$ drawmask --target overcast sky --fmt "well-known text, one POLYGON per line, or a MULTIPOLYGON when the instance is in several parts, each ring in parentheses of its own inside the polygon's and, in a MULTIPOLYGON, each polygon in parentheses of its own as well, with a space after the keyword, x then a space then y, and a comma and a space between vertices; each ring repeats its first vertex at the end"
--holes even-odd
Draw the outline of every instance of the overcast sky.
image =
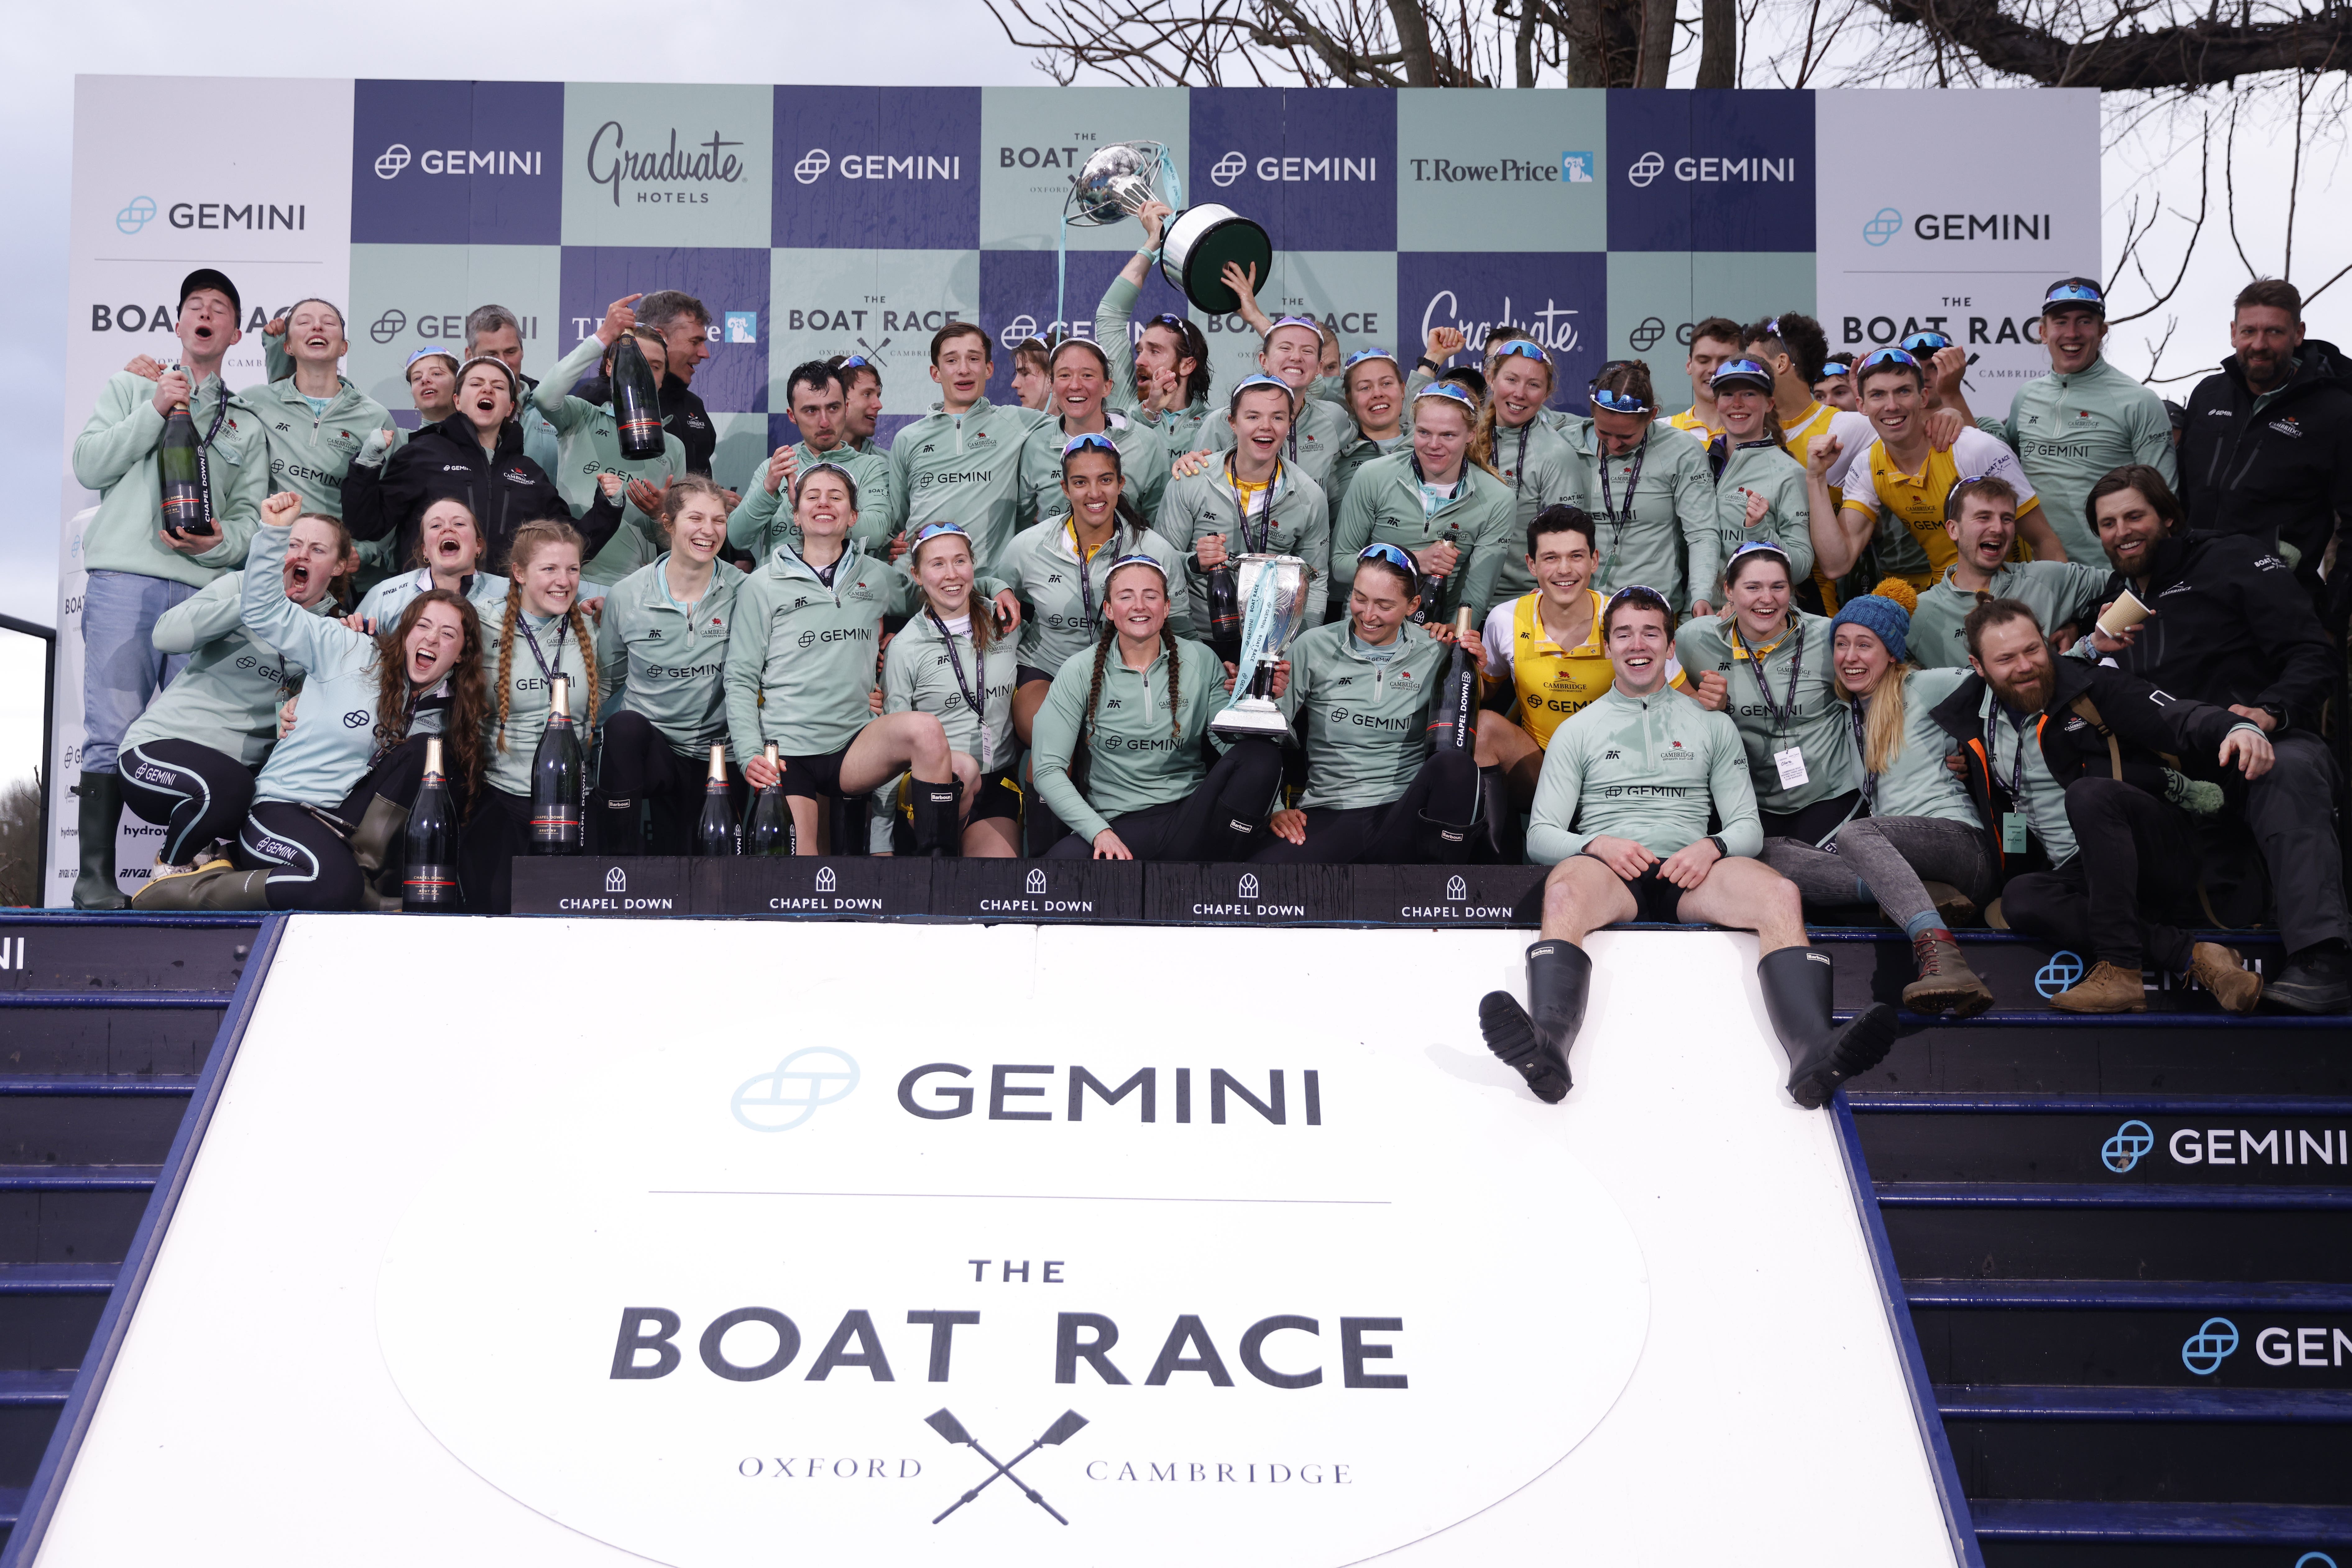
MULTIPOLYGON (((154 0, 97 0, 97 4, 26 6, 10 26, 18 66, 0 103, 10 171, 9 236, 0 248, 0 277, 23 330, 0 347, 0 458, 16 479, 0 530, 0 611, 44 624, 53 622, 62 440, 67 418, 56 394, 65 345, 65 265, 74 74, 478 77, 700 81, 1037 84, 1044 80, 977 0, 863 0, 848 9, 718 0, 652 10, 594 0, 515 0, 488 7, 473 0, 415 0, 392 7, 323 7, 278 0, 244 0, 201 14, 154 0)), ((2211 235, 2171 311, 2182 323, 2165 368, 2183 372, 2219 357, 2230 298, 2246 275, 2229 247, 2211 235)), ((2170 156, 2142 141, 2110 153, 2105 171, 2109 257, 2117 248, 2124 193, 2151 167, 2160 170, 2173 205, 2195 208, 2196 149, 2170 156)), ((158 135, 290 136, 251 105, 191 100, 158 79, 158 135)), ((2285 163, 2269 153, 2241 155, 2239 185, 2245 247, 2259 264, 2275 258, 2285 163)), ((2351 258, 2352 229, 2326 198, 2333 162, 2306 169, 2302 254, 2322 263, 2296 270, 2316 279, 2351 258)), ((2148 358, 2142 338, 2162 328, 2162 317, 2119 331, 2114 357, 2138 374, 2148 358)), ((2350 279, 2314 312, 2314 334, 2339 339, 2350 279)), ((2242 134, 2242 148, 2283 145, 2273 127, 2242 134)), ((1966 153, 1923 142, 1927 160, 1966 153)))

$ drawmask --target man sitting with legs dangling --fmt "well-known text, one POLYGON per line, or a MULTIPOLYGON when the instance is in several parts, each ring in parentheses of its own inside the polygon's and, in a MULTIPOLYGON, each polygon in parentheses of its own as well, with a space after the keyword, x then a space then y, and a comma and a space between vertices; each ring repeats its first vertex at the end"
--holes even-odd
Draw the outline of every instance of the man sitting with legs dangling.
POLYGON ((1613 686, 1555 731, 1539 775, 1528 839, 1529 859, 1555 864, 1545 889, 1540 940, 1527 950, 1528 1005, 1504 992, 1490 992, 1480 1003, 1480 1026, 1490 1050, 1520 1071, 1539 1099, 1557 1103, 1572 1085, 1567 1058, 1582 1021, 1592 963, 1580 943, 1591 931, 1629 921, 1704 922, 1757 931, 1761 956, 1758 969, 1767 1011, 1790 1061, 1789 1090, 1807 1109, 1824 1105, 1842 1081, 1877 1065, 1894 1040, 1895 1012, 1877 1004, 1841 1026, 1832 1019, 1832 970, 1828 955, 1808 949, 1798 889, 1753 858, 1763 836, 1742 743, 1731 720, 1668 688, 1675 616, 1664 597, 1634 585, 1617 592, 1601 613, 1601 634, 1615 674, 1613 686), (1708 834, 1710 813, 1721 826, 1708 834))

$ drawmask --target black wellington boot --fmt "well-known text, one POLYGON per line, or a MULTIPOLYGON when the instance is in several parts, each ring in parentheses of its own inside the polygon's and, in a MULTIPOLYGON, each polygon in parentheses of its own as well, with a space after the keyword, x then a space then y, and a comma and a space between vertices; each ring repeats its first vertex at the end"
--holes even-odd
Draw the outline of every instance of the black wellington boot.
POLYGON ((1558 1103, 1573 1085, 1567 1059, 1583 1020, 1591 970, 1591 958, 1581 948, 1564 940, 1548 940, 1530 945, 1526 952, 1529 1007, 1525 1008, 1507 992, 1489 992, 1480 1002, 1480 1029, 1492 1053, 1522 1073, 1530 1089, 1545 1103, 1558 1103))
POLYGON ((1489 864, 1518 864, 1525 857, 1517 813, 1513 805, 1504 772, 1498 765, 1479 768, 1481 858, 1489 864))
POLYGON ((120 774, 110 772, 84 772, 78 791, 78 820, 79 873, 70 895, 76 909, 107 910, 131 908, 132 900, 120 892, 115 880, 115 850, 122 802, 120 774))
POLYGON ((642 856, 646 852, 639 800, 634 796, 616 799, 599 797, 593 805, 597 854, 608 857, 622 858, 642 856))
POLYGON ((908 787, 914 854, 934 858, 960 856, 961 779, 952 778, 943 783, 932 783, 910 777, 908 787))
POLYGON ((1829 954, 1811 948, 1785 948, 1763 956, 1757 968, 1768 1016, 1790 1058, 1789 1091, 1801 1107, 1818 1110, 1829 1100, 1842 1082, 1873 1068, 1885 1057, 1895 1037, 1895 1013, 1889 1005, 1875 1004, 1842 1026, 1832 1021, 1832 968, 1829 954))

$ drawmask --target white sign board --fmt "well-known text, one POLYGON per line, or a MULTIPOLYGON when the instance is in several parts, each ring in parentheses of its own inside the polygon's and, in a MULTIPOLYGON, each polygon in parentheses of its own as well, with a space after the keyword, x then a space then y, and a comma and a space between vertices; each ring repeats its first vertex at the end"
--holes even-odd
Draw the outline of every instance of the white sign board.
POLYGON ((1822 1564, 1949 1562, 1941 1510, 1829 1120, 1788 1102, 1750 975, 1750 939, 1607 932, 1570 1100, 1543 1107, 1476 1040, 1476 996, 1518 977, 1513 933, 834 926, 414 921, 372 923, 369 973, 413 976, 429 1010, 351 1009, 347 921, 304 916, 289 931, 38 1563, 849 1563, 1493 1564, 1652 1561, 1669 1540, 1822 1564), (587 1003, 558 983, 618 943, 630 973, 587 1003), (1791 1510, 1829 1465, 1840 1505, 1791 1510))

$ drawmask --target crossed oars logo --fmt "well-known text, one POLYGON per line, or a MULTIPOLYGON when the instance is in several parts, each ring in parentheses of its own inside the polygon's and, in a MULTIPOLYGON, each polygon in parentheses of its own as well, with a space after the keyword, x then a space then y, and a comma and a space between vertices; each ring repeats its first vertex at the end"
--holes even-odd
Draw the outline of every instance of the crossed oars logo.
POLYGON ((1075 1410, 1066 1411, 1046 1431, 1008 1464, 998 1461, 973 1438, 950 1410, 943 1407, 924 1420, 948 1442, 970 1447, 992 1466, 992 1473, 933 1520, 935 1525, 971 1500, 1001 1476, 1009 1480, 1031 1500, 1066 1526, 1070 1522, 1049 1504, 1041 1494, 1013 1475, 1013 1468, 1042 1447, 1061 1445, 1089 1423, 1075 1410))

